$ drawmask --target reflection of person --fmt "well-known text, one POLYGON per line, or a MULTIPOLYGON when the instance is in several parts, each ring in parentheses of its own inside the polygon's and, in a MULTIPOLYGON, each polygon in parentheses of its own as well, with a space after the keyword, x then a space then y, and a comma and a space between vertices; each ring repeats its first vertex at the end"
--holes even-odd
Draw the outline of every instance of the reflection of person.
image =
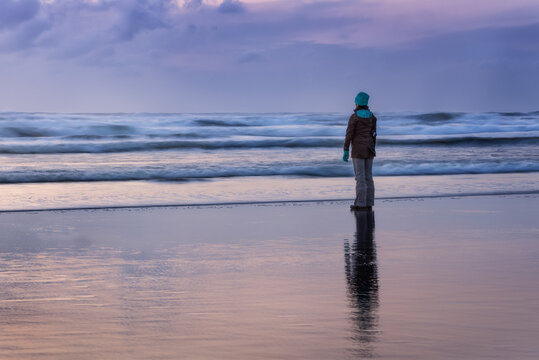
POLYGON ((352 146, 352 160, 354 168, 356 184, 356 198, 353 205, 351 205, 351 210, 370 210, 374 204, 374 183, 372 175, 373 159, 376 154, 375 150, 376 134, 376 125, 377 119, 369 109, 368 105, 369 95, 363 92, 359 92, 355 99, 356 107, 348 122, 345 139, 343 160, 347 162, 349 158, 349 151, 350 143, 352 146))
POLYGON ((373 235, 375 224, 374 217, 374 213, 370 211, 358 211, 354 213, 356 218, 356 229, 355 240, 351 249, 347 240, 344 245, 345 261, 345 269, 348 288, 348 296, 352 309, 353 319, 356 326, 354 339, 358 340, 357 341, 359 355, 363 357, 372 357, 373 353, 372 344, 376 339, 378 323, 378 318, 377 311, 379 303, 378 297, 379 295, 378 273, 376 257, 376 249, 373 235))

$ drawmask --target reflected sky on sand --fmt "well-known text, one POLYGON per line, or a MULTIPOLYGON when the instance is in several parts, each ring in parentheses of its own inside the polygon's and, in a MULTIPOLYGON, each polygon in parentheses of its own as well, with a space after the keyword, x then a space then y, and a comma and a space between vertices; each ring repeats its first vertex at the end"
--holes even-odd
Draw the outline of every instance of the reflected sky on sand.
POLYGON ((534 359, 539 351, 536 341, 539 331, 537 239, 537 195, 380 201, 376 204, 376 231, 374 212, 349 212, 347 202, 108 210, 11 213, 0 213, 0 360, 53 359, 311 359, 426 359, 445 358, 534 359))

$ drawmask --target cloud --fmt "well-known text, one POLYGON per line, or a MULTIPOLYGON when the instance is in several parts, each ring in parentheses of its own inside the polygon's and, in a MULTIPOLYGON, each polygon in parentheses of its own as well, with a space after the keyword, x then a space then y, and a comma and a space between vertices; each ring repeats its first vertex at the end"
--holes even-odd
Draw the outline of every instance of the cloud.
MULTIPOLYGON (((407 109, 430 105, 442 108, 446 100, 460 105, 485 104, 502 98, 494 92, 502 79, 517 97, 515 105, 533 101, 530 94, 537 94, 537 86, 526 83, 537 80, 537 49, 539 4, 534 0, 516 0, 518 4, 504 0, 478 0, 466 7, 463 0, 455 0, 456 9, 443 1, 397 0, 364 1, 356 0, 304 0, 300 1, 218 0, 58 0, 39 3, 35 0, 0 0, 0 74, 7 88, 20 88, 20 95, 40 81, 42 89, 54 85, 63 96, 71 97, 73 82, 86 87, 85 100, 94 97, 94 104, 113 104, 108 110, 131 110, 153 101, 165 110, 182 111, 174 101, 181 94, 189 106, 197 104, 198 99, 225 92, 222 103, 211 104, 219 110, 243 110, 235 99, 248 99, 250 110, 332 110, 359 87, 370 87, 386 108, 407 109), (253 83, 264 84, 264 89, 253 90, 253 83), (114 104, 126 104, 125 107, 113 109, 114 104), (174 105, 166 107, 166 98, 174 105), (269 99, 267 105, 257 99, 269 99), (124 102, 118 99, 124 93, 124 102)), ((17 100, 10 93, 0 93, 0 103, 17 100)), ((87 103, 74 99, 71 111, 87 103)), ((46 98, 53 105, 55 92, 51 91, 46 98)), ((45 98, 37 94, 33 97, 45 103, 45 98)))
POLYGON ((183 6, 184 8, 189 9, 199 9, 202 5, 203 4, 202 0, 186 0, 183 6))
POLYGON ((241 13, 245 12, 245 8, 243 4, 238 0, 224 0, 218 7, 218 12, 225 14, 234 14, 241 13))
POLYGON ((40 4, 39 0, 2 0, 0 3, 0 29, 9 27, 20 24, 33 18, 36 16, 40 9, 40 4))
POLYGON ((58 0, 41 4, 36 0, 1 0, 0 5, 0 17, 5 31, 0 32, 0 52, 38 49, 38 55, 58 57, 65 53, 71 58, 112 46, 129 61, 157 52, 172 57, 192 55, 213 57, 212 52, 219 50, 225 58, 236 59, 246 53, 254 53, 287 45, 304 43, 346 46, 352 48, 393 48, 406 45, 413 41, 452 32, 456 29, 469 30, 491 26, 516 26, 520 20, 529 23, 531 14, 539 14, 539 5, 534 6, 526 0, 519 0, 527 6, 518 6, 511 10, 499 0, 490 0, 488 16, 481 14, 481 7, 475 2, 468 12, 445 11, 437 0, 433 0, 434 5, 412 0, 408 7, 395 0, 384 0, 376 2, 365 2, 356 0, 282 1, 275 0, 267 2, 230 0, 219 1, 187 0, 181 2, 176 0, 101 0, 92 2, 79 0, 58 0), (225 14, 239 14, 248 11, 250 16, 221 16, 225 14))
POLYGON ((45 21, 37 20, 26 22, 20 25, 17 31, 13 33, 9 36, 4 38, 0 35, 0 40, 5 40, 0 42, 0 51, 17 51, 34 48, 40 36, 51 28, 51 24, 45 21))
POLYGON ((121 17, 117 24, 113 27, 116 31, 119 39, 123 41, 128 41, 133 39, 138 33, 156 29, 166 27, 165 21, 167 8, 163 6, 163 3, 154 4, 147 1, 128 2, 120 11, 121 17))

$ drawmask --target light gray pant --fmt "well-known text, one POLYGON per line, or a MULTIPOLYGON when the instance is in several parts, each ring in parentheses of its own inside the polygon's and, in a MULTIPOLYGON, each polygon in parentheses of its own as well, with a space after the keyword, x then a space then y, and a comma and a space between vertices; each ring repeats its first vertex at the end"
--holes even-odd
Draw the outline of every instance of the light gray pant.
POLYGON ((354 168, 356 184, 356 197, 354 205, 359 206, 374 206, 374 195, 375 191, 373 178, 372 176, 373 158, 367 159, 356 158, 352 158, 354 168))

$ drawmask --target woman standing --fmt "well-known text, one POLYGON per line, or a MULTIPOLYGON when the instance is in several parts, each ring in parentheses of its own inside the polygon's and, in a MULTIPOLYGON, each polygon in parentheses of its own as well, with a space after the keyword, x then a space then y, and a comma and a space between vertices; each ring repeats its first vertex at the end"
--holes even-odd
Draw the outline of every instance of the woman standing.
POLYGON ((356 198, 354 204, 350 206, 351 210, 371 210, 374 203, 374 184, 372 174, 373 159, 376 154, 375 150, 376 134, 376 125, 377 119, 369 109, 368 105, 369 95, 363 92, 359 92, 355 99, 356 107, 349 120, 345 138, 343 159, 346 163, 349 158, 349 151, 350 143, 352 146, 352 160, 354 168, 356 184, 356 198))

